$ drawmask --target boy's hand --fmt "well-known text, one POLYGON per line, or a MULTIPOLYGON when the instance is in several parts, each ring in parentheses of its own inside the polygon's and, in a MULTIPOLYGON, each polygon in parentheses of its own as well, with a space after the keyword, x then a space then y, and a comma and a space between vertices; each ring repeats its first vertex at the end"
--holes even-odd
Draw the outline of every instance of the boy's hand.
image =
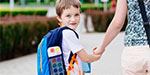
POLYGON ((101 54, 99 55, 94 54, 96 55, 98 59, 100 59, 102 55, 101 54))
POLYGON ((93 49, 93 54, 95 54, 95 50, 98 48, 96 47, 94 48, 93 49))
POLYGON ((105 50, 106 49, 102 49, 99 47, 95 47, 93 50, 93 54, 98 55, 102 55, 105 50))

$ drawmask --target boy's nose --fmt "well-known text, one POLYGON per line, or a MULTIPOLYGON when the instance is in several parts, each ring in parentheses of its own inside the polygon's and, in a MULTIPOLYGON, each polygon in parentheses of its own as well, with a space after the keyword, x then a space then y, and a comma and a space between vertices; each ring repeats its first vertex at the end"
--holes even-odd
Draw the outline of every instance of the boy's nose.
POLYGON ((73 17, 72 16, 71 21, 75 21, 75 17, 73 17))

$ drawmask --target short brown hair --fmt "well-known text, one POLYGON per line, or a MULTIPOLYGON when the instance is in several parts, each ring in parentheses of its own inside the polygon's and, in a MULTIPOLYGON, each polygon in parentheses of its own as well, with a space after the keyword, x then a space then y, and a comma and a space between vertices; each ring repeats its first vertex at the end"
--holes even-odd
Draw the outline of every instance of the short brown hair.
POLYGON ((69 7, 73 6, 77 8, 81 8, 81 4, 79 0, 57 0, 56 3, 56 13, 58 16, 62 16, 61 15, 64 9, 68 9, 69 7))

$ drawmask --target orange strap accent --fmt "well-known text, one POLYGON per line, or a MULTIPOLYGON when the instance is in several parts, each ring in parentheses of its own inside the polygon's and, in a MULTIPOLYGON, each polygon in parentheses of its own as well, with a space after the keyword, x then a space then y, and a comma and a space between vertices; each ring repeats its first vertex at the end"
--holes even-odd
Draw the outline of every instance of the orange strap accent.
POLYGON ((75 57, 75 54, 73 54, 73 55, 68 68, 67 71, 67 75, 70 75, 70 70, 74 71, 72 72, 75 73, 75 71, 73 70, 74 66, 73 64, 74 60, 77 65, 79 70, 79 75, 81 75, 81 71, 79 67, 79 64, 75 57))
POLYGON ((61 26, 59 27, 62 27, 62 24, 61 23, 57 23, 61 26))
POLYGON ((75 63, 77 64, 79 71, 79 75, 81 75, 81 71, 79 67, 78 61, 75 59, 75 63))
POLYGON ((41 72, 43 72, 42 65, 42 58, 41 49, 41 45, 43 41, 43 39, 40 43, 39 47, 40 51, 40 60, 41 72))

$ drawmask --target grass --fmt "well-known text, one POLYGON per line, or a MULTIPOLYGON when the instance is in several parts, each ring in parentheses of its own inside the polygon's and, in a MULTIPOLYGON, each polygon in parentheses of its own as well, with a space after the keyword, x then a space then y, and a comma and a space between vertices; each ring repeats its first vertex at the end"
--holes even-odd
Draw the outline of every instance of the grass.
MULTIPOLYGON (((83 4, 82 5, 81 10, 84 11, 87 9, 94 9, 103 10, 104 6, 104 4, 102 3, 97 5, 97 6, 93 3, 85 3, 83 4)), ((110 8, 111 6, 110 2, 109 4, 108 2, 107 7, 110 8)))
MULTIPOLYGON (((81 5, 83 6, 81 7, 86 8, 95 8, 95 7, 99 8, 104 6, 104 4, 102 3, 98 4, 98 6, 97 6, 93 3, 86 3, 81 5)), ((108 7, 112 6, 109 4, 111 3, 106 4, 108 5, 108 7)))

